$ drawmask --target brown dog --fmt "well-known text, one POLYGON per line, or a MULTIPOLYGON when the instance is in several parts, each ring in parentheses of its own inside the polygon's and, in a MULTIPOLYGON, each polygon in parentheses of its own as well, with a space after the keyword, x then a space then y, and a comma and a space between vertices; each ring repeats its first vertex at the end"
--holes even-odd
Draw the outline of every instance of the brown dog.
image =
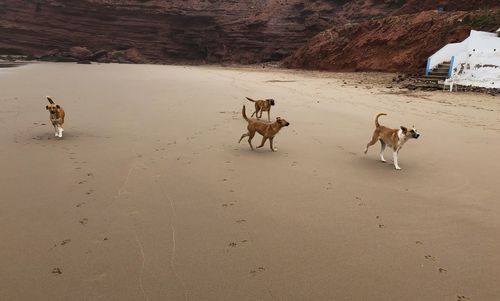
POLYGON ((256 100, 254 100, 248 97, 245 98, 248 99, 248 100, 255 103, 255 112, 250 116, 252 117, 255 115, 257 119, 263 118, 262 117, 262 113, 267 110, 268 118, 269 122, 270 120, 270 114, 271 106, 275 106, 275 102, 274 99, 256 100), (259 113, 260 111, 260 115, 259 117, 259 113))
POLYGON ((49 100, 49 105, 46 106, 46 111, 47 109, 50 113, 50 120, 55 130, 55 136, 61 138, 62 138, 62 133, 64 130, 63 128, 65 116, 65 112, 63 108, 56 104, 54 102, 48 95, 47 97, 48 102, 49 100))
POLYGON ((273 146, 273 140, 276 134, 280 131, 282 127, 288 126, 291 124, 284 119, 277 117, 275 122, 269 122, 261 121, 257 119, 249 119, 246 115, 246 111, 245 106, 243 106, 242 113, 244 119, 248 122, 248 127, 247 125, 248 132, 242 135, 238 143, 245 137, 249 137, 248 142, 252 150, 254 150, 253 146, 251 142, 256 132, 257 132, 263 136, 262 143, 257 148, 263 147, 268 138, 270 142, 270 147, 273 152, 277 150, 273 146))
POLYGON ((378 121, 379 117, 388 114, 381 113, 376 116, 375 121, 375 130, 373 134, 372 140, 368 143, 364 151, 365 155, 367 152, 369 147, 374 144, 379 140, 381 144, 380 158, 382 162, 386 162, 383 155, 386 145, 393 148, 393 157, 394 165, 397 170, 401 169, 398 164, 398 154, 400 150, 406 142, 410 139, 418 139, 420 135, 414 127, 410 130, 402 125, 399 129, 391 129, 384 126, 380 125, 378 121))

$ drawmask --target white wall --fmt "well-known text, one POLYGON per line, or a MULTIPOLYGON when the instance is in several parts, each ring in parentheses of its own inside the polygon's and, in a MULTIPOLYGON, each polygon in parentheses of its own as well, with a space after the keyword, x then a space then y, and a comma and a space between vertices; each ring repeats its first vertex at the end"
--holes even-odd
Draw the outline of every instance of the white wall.
POLYGON ((448 44, 429 58, 428 67, 431 70, 439 64, 445 61, 451 61, 453 56, 452 74, 451 78, 447 80, 447 83, 453 82, 455 84, 492 88, 500 88, 500 38, 496 33, 482 32, 472 30, 470 35, 467 39, 460 43, 456 43, 448 44))

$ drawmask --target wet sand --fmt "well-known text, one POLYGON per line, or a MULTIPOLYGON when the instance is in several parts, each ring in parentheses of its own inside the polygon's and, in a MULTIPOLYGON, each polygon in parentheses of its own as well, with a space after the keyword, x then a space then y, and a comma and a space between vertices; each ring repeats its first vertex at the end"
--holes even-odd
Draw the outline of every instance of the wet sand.
POLYGON ((345 85, 339 74, 203 67, 129 65, 35 64, 0 70, 0 167, 0 240, 0 300, 498 300, 500 269, 500 189, 498 184, 500 137, 500 98, 478 94, 452 94, 444 92, 406 92, 377 85, 361 85, 354 74, 345 85), (244 97, 276 99, 271 115, 284 117, 292 124, 280 132, 274 142, 279 152, 271 153, 268 146, 251 152, 247 143, 236 143, 246 127, 240 112, 244 103, 251 113, 252 105, 244 97), (379 144, 372 147, 367 156, 361 153, 372 134, 375 113, 389 113, 379 120, 386 126, 415 125, 422 135, 420 139, 409 141, 400 154, 401 171, 378 161, 379 144), (66 130, 62 139, 55 138, 45 110, 45 95, 50 95, 67 110, 66 130))

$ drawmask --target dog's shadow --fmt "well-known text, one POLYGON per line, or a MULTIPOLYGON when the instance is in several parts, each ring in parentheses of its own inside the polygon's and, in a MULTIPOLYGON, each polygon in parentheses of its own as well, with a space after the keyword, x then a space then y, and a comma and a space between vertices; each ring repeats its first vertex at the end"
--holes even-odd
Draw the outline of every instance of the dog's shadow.
POLYGON ((28 141, 52 141, 50 142, 57 141, 74 141, 79 139, 83 137, 97 137, 91 134, 93 133, 84 132, 74 129, 68 129, 63 132, 63 137, 60 138, 55 136, 53 131, 51 131, 52 128, 48 129, 38 129, 30 131, 30 135, 25 139, 28 141))
POLYGON ((409 160, 408 162, 400 163, 402 170, 396 170, 393 163, 392 159, 386 158, 387 162, 382 162, 378 157, 370 156, 369 154, 365 155, 366 154, 361 154, 361 155, 353 157, 353 164, 359 169, 372 172, 374 173, 378 173, 382 172, 386 175, 386 172, 393 172, 397 174, 403 173, 408 174, 409 170, 413 170, 418 167, 409 160))

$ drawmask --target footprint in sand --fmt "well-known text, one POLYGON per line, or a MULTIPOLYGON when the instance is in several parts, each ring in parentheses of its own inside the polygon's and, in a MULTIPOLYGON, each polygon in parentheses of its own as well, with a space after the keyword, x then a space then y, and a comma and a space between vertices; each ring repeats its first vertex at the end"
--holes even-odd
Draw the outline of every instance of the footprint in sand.
POLYGON ((241 224, 241 223, 245 223, 247 221, 244 219, 240 219, 242 220, 237 220, 236 223, 241 224))
POLYGON ((424 258, 431 261, 436 261, 436 258, 434 256, 430 255, 425 255, 424 258))
POLYGON ((257 267, 259 268, 250 271, 249 273, 255 276, 263 272, 264 270, 265 272, 265 268, 263 267, 257 267))
POLYGON ((67 239, 63 240, 60 244, 62 246, 63 246, 69 243, 70 241, 71 243, 71 239, 67 239))
POLYGON ((58 275, 62 274, 62 270, 60 268, 57 267, 53 268, 53 269, 51 273, 57 275, 58 275))
POLYGON ((237 242, 232 242, 228 244, 228 246, 233 248, 237 246, 239 245, 237 244, 244 244, 248 242, 249 241, 245 239, 245 240, 240 241, 239 243, 237 242))
POLYGON ((416 241, 415 244, 419 244, 421 245, 424 243, 421 241, 416 241))
POLYGON ((94 191, 95 190, 91 189, 86 192, 87 195, 91 195, 94 191))
POLYGON ((220 206, 224 207, 228 207, 233 206, 236 204, 232 202, 230 203, 225 203, 220 206))
POLYGON ((471 299, 463 295, 457 295, 457 301, 464 301, 469 300, 471 299))
POLYGON ((80 220, 79 223, 83 225, 86 225, 88 222, 88 218, 84 218, 80 220))
POLYGON ((78 208, 84 205, 85 203, 86 202, 81 202, 77 204, 76 207, 78 208))
POLYGON ((447 274, 447 270, 443 268, 438 268, 439 273, 443 274, 447 274))
POLYGON ((380 229, 385 228, 385 225, 383 224, 379 224, 378 226, 380 229))

